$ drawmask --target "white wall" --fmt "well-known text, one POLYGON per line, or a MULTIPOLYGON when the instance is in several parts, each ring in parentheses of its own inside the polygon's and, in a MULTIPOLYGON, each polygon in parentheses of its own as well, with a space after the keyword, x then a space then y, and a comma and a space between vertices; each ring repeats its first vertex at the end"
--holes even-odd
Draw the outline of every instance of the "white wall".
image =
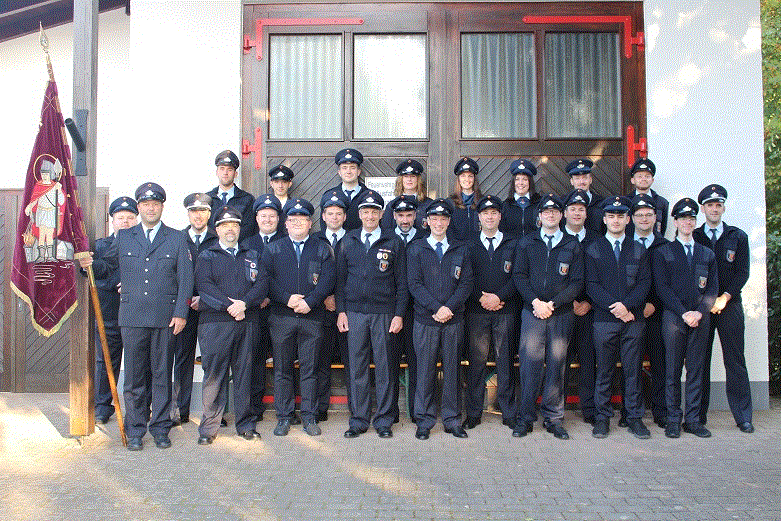
MULTIPOLYGON (((759 4, 757 0, 717 1, 653 0, 645 3, 648 128, 649 155, 657 165, 655 187, 673 203, 685 195, 696 198, 700 190, 710 183, 721 183, 729 192, 725 222, 741 227, 749 234, 751 254, 751 277, 743 292, 744 308, 746 312, 746 355, 750 380, 762 382, 768 381, 767 321, 765 260, 765 221, 762 90, 759 4)), ((715 346, 711 380, 724 382, 725 376, 720 349, 715 346)))

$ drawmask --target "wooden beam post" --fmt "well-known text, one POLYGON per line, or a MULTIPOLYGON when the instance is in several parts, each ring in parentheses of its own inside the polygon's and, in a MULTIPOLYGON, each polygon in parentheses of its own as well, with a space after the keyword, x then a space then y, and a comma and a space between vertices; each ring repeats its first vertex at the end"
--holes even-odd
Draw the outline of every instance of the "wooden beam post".
MULTIPOLYGON (((85 228, 91 244, 94 245, 96 214, 95 202, 96 198, 96 144, 97 100, 98 0, 74 0, 73 33, 74 45, 73 64, 73 103, 74 119, 80 128, 86 144, 85 156, 72 161, 75 175, 84 174, 75 166, 83 160, 81 168, 86 170, 86 175, 77 176, 79 201, 83 214, 85 228)), ((78 290, 79 304, 72 316, 70 342, 70 434, 76 436, 85 436, 94 432, 95 419, 94 412, 94 372, 95 368, 94 313, 90 305, 88 279, 79 275, 78 290)), ((74 154, 81 154, 73 149, 74 154)))

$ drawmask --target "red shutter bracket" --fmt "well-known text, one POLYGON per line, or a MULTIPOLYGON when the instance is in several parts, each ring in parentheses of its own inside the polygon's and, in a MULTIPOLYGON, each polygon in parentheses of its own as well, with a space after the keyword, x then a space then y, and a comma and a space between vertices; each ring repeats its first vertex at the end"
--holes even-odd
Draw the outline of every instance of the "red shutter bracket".
POLYGON ((635 142, 635 126, 629 125, 626 130, 627 162, 627 166, 630 167, 635 163, 635 152, 639 152, 639 157, 646 158, 648 153, 647 146, 647 138, 639 138, 637 142, 635 142))
POLYGON ((262 167, 262 133, 260 127, 256 127, 254 131, 255 137, 255 144, 250 144, 249 140, 243 140, 241 152, 243 158, 249 156, 249 154, 254 152, 254 166, 255 170, 260 170, 262 167))

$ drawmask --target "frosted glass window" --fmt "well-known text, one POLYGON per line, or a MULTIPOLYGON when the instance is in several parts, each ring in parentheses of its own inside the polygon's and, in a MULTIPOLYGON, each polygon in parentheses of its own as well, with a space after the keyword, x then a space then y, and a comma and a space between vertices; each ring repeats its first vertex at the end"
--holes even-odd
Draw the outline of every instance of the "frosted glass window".
POLYGON ((342 139, 343 92, 342 35, 270 35, 269 135, 270 139, 342 139))
POLYGON ((615 33, 545 33, 545 61, 547 113, 546 117, 548 137, 569 138, 594 137, 621 137, 621 104, 620 57, 619 36, 615 33))
POLYGON ((399 138, 422 139, 427 138, 427 86, 426 35, 405 35, 355 35, 354 40, 354 132, 354 137, 358 139, 392 139, 399 138))
POLYGON ((536 136, 536 87, 534 42, 532 33, 489 33, 485 34, 462 34, 461 41, 462 130, 462 137, 467 138, 532 138, 536 136))

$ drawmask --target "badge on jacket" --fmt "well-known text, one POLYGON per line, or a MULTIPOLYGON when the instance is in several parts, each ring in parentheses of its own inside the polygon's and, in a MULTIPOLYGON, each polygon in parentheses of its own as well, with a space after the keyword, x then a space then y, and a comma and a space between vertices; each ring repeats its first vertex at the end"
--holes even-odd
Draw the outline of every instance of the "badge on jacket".
POLYGON ((461 270, 461 266, 456 265, 454 268, 453 275, 456 280, 460 279, 461 270))
POLYGON ((735 250, 727 250, 726 253, 726 260, 729 262, 733 262, 735 258, 735 250))
POLYGON ((503 268, 505 273, 510 273, 512 268, 512 261, 508 260, 505 260, 504 262, 504 266, 503 268))
POLYGON ((378 267, 380 272, 385 272, 388 270, 389 266, 389 261, 384 259, 380 259, 379 262, 378 267))
POLYGON ((707 277, 705 276, 700 276, 699 279, 699 288, 704 290, 707 284, 707 277))
POLYGON ((312 273, 312 283, 313 285, 317 285, 319 277, 319 273, 315 273, 312 273))
POLYGON ((568 263, 559 263, 559 275, 564 276, 568 275, 569 265, 568 263))

